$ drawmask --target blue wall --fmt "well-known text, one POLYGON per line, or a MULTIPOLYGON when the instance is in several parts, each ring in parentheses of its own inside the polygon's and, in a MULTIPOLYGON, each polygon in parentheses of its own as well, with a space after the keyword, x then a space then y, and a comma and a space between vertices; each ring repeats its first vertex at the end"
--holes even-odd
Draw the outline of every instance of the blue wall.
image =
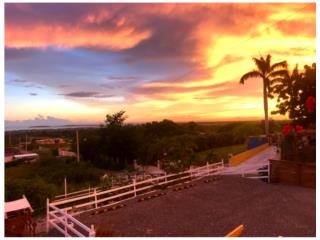
POLYGON ((249 150, 257 147, 263 144, 268 143, 268 141, 267 137, 266 137, 253 136, 249 137, 247 146, 247 150, 249 150))

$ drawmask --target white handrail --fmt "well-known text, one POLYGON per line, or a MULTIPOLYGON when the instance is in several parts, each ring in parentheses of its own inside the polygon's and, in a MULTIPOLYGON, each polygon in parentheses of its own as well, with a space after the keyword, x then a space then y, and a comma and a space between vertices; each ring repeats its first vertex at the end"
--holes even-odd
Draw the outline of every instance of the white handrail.
MULTIPOLYGON (((76 236, 81 237, 85 237, 85 235, 80 232, 73 227, 74 225, 75 224, 87 233, 89 237, 95 235, 95 232, 93 226, 90 228, 85 225, 64 211, 55 206, 51 205, 48 201, 48 207, 49 211, 47 213, 47 223, 49 226, 51 225, 60 232, 66 237, 70 237, 71 236, 68 232, 68 230, 72 231, 76 236), (62 224, 65 228, 66 229, 62 229, 57 223, 58 223, 62 224), (73 225, 68 225, 68 219, 72 224, 73 225), (58 216, 54 213, 58 213, 62 216, 58 216), (50 211, 50 209, 50 208, 54 210, 55 211, 50 211), (54 217, 51 220, 50 217, 54 217), (56 220, 57 222, 54 221, 56 220)), ((47 231, 49 230, 48 228, 47 231)))
MULTIPOLYGON (((93 205, 97 208, 98 204, 104 202, 112 200, 124 196, 133 194, 135 198, 137 192, 140 192, 144 190, 151 189, 154 187, 187 179, 198 179, 215 173, 219 170, 224 167, 223 161, 211 164, 207 164, 204 166, 188 170, 181 172, 158 177, 145 180, 138 182, 134 182, 130 184, 116 188, 114 188, 99 192, 95 191, 89 194, 72 197, 61 200, 57 200, 49 204, 51 207, 55 207, 59 205, 62 205, 87 199, 94 198, 94 200, 69 207, 59 209, 61 212, 61 209, 65 210, 65 211, 82 207, 93 205), (99 199, 96 197, 111 193, 115 193, 124 189, 129 189, 124 192, 109 196, 99 199), (145 186, 140 186, 144 184, 148 184, 145 186)), ((82 190, 77 192, 83 192, 82 190)), ((103 206, 109 206, 109 204, 103 206)))
MULTIPOLYGON (((63 225, 69 229, 75 234, 80 237, 85 237, 85 235, 84 235, 78 231, 76 230, 68 224, 65 222, 64 222, 62 218, 66 216, 64 215, 60 218, 51 212, 49 212, 49 215, 56 219, 59 222, 57 223, 62 223, 63 225)), ((50 220, 50 223, 52 223, 52 220, 50 220)), ((63 234, 65 234, 65 231, 63 231, 63 234)))
POLYGON ((75 223, 79 226, 86 231, 90 232, 91 230, 91 229, 73 217, 66 213, 60 209, 54 206, 50 205, 49 205, 50 207, 58 212, 69 219, 71 221, 75 223))
MULTIPOLYGON (((199 170, 203 169, 207 169, 207 165, 196 168, 187 170, 182 172, 170 174, 165 176, 155 177, 157 178, 152 178, 141 181, 136 181, 136 185, 142 184, 159 180, 183 174, 192 173, 199 170)), ((83 196, 92 194, 91 193, 91 189, 93 189, 94 188, 89 188, 87 189, 69 193, 65 195, 66 194, 55 196, 55 200, 52 202, 56 202, 66 200, 71 198, 83 196), (76 195, 77 194, 78 193, 84 193, 82 194, 76 195), (72 196, 70 195, 75 195, 77 196, 72 196), (87 194, 85 193, 83 192, 87 192, 87 194)), ((114 190, 115 191, 120 190, 122 186, 118 188, 112 188, 105 191, 99 191, 99 193, 104 194, 108 191, 114 190)), ((219 165, 223 165, 222 161, 217 163, 213 163, 208 165, 209 168, 219 165)), ((128 185, 125 185, 124 188, 128 187, 128 185)), ((100 187, 95 188, 98 190, 100 187)))

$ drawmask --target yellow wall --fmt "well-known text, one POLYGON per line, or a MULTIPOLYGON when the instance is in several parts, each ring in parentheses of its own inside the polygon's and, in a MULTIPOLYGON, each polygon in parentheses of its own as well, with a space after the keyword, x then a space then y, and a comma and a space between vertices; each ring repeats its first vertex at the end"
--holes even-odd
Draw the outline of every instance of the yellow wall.
POLYGON ((225 236, 226 237, 240 237, 242 234, 244 230, 244 225, 239 225, 238 227, 225 236))
POLYGON ((235 166, 246 160, 251 157, 262 151, 268 147, 269 146, 267 142, 266 144, 264 144, 255 148, 251 149, 236 155, 230 158, 229 162, 230 164, 230 166, 235 166))

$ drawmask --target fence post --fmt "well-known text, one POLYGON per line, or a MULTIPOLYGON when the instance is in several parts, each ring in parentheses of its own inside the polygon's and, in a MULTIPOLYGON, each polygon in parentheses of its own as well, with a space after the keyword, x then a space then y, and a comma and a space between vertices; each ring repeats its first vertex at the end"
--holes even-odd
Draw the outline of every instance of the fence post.
POLYGON ((95 237, 95 231, 94 226, 95 225, 91 224, 91 230, 89 234, 89 237, 95 237))
POLYGON ((94 192, 95 202, 95 207, 97 210, 98 205, 97 207, 97 201, 96 188, 94 188, 94 192))
POLYGON ((134 197, 136 197, 136 179, 133 179, 133 183, 134 193, 134 197))
POLYGON ((221 159, 221 164, 223 170, 224 168, 224 161, 225 160, 221 159))
POLYGON ((49 231, 49 227, 50 227, 49 223, 50 219, 49 210, 50 212, 49 206, 50 202, 49 204, 49 199, 47 198, 46 204, 47 202, 46 209, 47 214, 46 219, 46 230, 47 234, 49 231))
POLYGON ((206 168, 208 177, 209 175, 209 164, 210 163, 206 162, 206 168))
POLYGON ((66 211, 62 211, 64 212, 64 218, 63 218, 65 223, 64 228, 64 232, 66 238, 68 235, 68 227, 67 229, 68 222, 67 218, 66 211))
POLYGON ((165 171, 165 181, 167 184, 167 173, 165 171))
POLYGON ((192 175, 192 171, 191 166, 189 166, 190 176, 190 180, 191 180, 193 176, 192 175))
POLYGON ((67 180, 65 176, 64 181, 64 189, 65 197, 67 197, 67 180))
POLYGON ((270 183, 270 173, 271 175, 270 170, 270 161, 268 161, 268 183, 270 183))

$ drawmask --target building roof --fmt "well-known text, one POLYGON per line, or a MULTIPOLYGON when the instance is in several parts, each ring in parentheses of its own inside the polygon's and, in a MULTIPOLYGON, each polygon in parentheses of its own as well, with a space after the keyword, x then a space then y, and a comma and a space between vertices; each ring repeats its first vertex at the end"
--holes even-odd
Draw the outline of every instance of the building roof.
POLYGON ((8 202, 5 202, 5 213, 14 212, 12 211, 17 211, 25 209, 29 209, 32 213, 33 211, 33 210, 29 202, 25 196, 23 194, 23 198, 16 200, 8 202))

